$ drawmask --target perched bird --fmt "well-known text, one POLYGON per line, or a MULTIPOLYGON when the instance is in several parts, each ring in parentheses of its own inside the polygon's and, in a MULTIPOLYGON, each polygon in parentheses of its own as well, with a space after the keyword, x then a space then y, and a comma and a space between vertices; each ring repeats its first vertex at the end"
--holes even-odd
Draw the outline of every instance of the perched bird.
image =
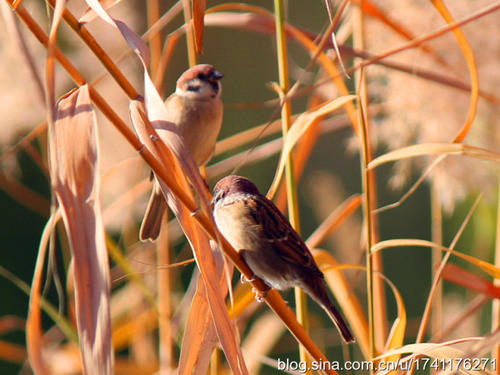
POLYGON ((317 266, 309 249, 285 217, 273 203, 258 191, 257 187, 248 179, 240 176, 232 175, 223 178, 214 186, 212 203, 215 221, 219 230, 229 242, 241 255, 253 273, 275 289, 282 290, 295 286, 300 287, 314 299, 327 313, 336 326, 346 342, 353 342, 354 339, 341 314, 336 308, 328 294, 324 280, 324 276, 317 266))
MULTIPOLYGON (((192 67, 184 72, 177 81, 175 92, 166 99, 165 104, 170 121, 177 125, 189 150, 198 166, 203 166, 210 160, 214 152, 215 144, 221 128, 223 113, 223 105, 220 99, 222 89, 220 81, 223 75, 212 66, 207 64, 200 64, 192 67)), ((140 230, 140 241, 156 240, 160 231, 162 217, 166 209, 167 205, 158 181, 155 181, 151 197, 146 210, 140 230)), ((161 131, 158 132, 161 138, 161 131)))

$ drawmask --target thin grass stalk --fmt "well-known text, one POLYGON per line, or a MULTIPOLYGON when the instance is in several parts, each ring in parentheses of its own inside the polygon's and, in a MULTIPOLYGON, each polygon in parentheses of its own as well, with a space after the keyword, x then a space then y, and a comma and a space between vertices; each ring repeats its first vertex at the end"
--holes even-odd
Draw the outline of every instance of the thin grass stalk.
MULTIPOLYGON (((376 349, 379 351, 384 347, 388 329, 387 326, 387 318, 385 288, 382 278, 372 278, 374 313, 374 322, 373 326, 377 329, 373 332, 376 349)), ((377 199, 376 176, 373 170, 369 170, 367 174, 369 193, 370 198, 368 207, 370 214, 370 228, 371 244, 379 242, 378 221, 378 215, 373 213, 377 206, 377 199)), ((354 15, 353 36, 354 48, 365 51, 364 13, 362 9, 363 1, 353 8, 354 15)), ((359 106, 365 110, 369 108, 366 79, 366 74, 362 71, 358 71, 355 76, 361 102, 359 106)), ((368 112, 363 112, 365 123, 366 155, 368 163, 373 157, 373 151, 370 140, 371 141, 368 112)), ((383 274, 382 253, 376 253, 371 256, 372 260, 373 271, 377 273, 383 274)), ((354 59, 356 64, 358 59, 354 59)))
POLYGON ((370 185, 371 181, 369 177, 368 166, 369 161, 367 131, 364 115, 364 111, 361 100, 358 100, 358 121, 361 139, 361 158, 362 184, 362 189, 364 198, 363 203, 363 210, 365 229, 364 227, 366 246, 366 269, 368 309, 368 328, 370 359, 376 357, 376 351, 374 319, 374 287, 373 283, 374 275, 372 251, 373 239, 372 233, 373 225, 372 227, 371 200, 371 192, 370 185))
MULTIPOLYGON (((162 50, 162 41, 161 34, 158 32, 150 36, 149 42, 151 57, 150 66, 151 76, 154 78, 157 72, 162 50)), ((148 29, 158 21, 160 17, 160 7, 159 0, 147 0, 147 7, 148 29)))
MULTIPOLYGON (((442 213, 438 187, 434 178, 431 181, 431 224, 432 242, 442 246, 443 245, 442 226, 442 213)), ((440 332, 442 327, 443 295, 442 285, 441 283, 436 287, 434 301, 434 306, 431 317, 431 336, 437 335, 440 332)), ((431 274, 433 279, 437 276, 436 273, 435 265, 441 263, 442 255, 439 248, 433 248, 432 251, 431 274)))
MULTIPOLYGON (((284 8, 283 0, 274 0, 275 26, 279 75, 279 83, 282 95, 286 96, 290 88, 289 83, 288 63, 287 54, 287 45, 285 31, 284 8)), ((285 175, 287 194, 287 204, 290 223, 295 230, 300 234, 300 225, 296 186, 294 177, 293 158, 291 152, 287 158, 285 166, 285 175)), ((297 318, 307 331, 308 323, 307 301, 304 293, 299 287, 294 287, 297 318)), ((283 103, 281 112, 283 140, 284 140, 291 125, 291 102, 288 100, 283 103)), ((299 348, 300 360, 306 363, 310 362, 309 355, 304 347, 300 344, 299 348)))
MULTIPOLYGON (((499 171, 497 193, 497 211, 496 234, 495 251, 494 258, 495 266, 500 267, 500 168, 499 171)), ((492 333, 499 329, 500 325, 500 302, 498 299, 494 299, 492 305, 492 333)), ((492 349, 491 357, 496 360, 498 364, 500 360, 500 343, 497 343, 492 349)), ((494 285, 500 285, 500 280, 496 279, 494 281, 494 285)), ((499 369, 496 374, 500 374, 500 370, 499 369)))
MULTIPOLYGON (((160 233, 157 245, 157 263, 159 267, 157 279, 158 297, 159 321, 159 375, 168 375, 174 370, 174 348, 171 323, 172 309, 172 294, 171 269, 165 265, 171 265, 171 251, 169 231, 163 229, 160 233)), ((162 227, 166 229, 168 222, 169 211, 166 210, 162 222, 162 227)))
POLYGON ((192 17, 191 0, 183 0, 184 17, 186 28, 186 40, 187 44, 188 58, 189 66, 193 66, 197 64, 197 56, 195 44, 195 40, 193 26, 192 17))

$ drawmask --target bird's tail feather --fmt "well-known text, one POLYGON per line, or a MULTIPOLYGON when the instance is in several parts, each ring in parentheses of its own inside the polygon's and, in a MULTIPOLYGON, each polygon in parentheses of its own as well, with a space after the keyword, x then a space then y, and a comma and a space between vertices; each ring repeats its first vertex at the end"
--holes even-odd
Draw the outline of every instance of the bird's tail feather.
POLYGON ((321 305, 335 325, 340 333, 343 339, 347 343, 351 343, 355 341, 354 337, 347 324, 343 316, 340 312, 335 306, 328 293, 323 279, 318 278, 317 282, 312 283, 308 283, 309 285, 305 286, 304 289, 315 301, 321 305))

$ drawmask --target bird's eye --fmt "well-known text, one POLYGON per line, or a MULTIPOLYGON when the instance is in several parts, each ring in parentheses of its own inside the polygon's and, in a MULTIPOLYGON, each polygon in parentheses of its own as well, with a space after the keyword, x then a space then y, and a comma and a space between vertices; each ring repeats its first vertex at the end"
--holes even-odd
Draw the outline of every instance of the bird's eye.
POLYGON ((205 80, 207 78, 205 74, 201 73, 199 73, 197 77, 202 80, 205 80))

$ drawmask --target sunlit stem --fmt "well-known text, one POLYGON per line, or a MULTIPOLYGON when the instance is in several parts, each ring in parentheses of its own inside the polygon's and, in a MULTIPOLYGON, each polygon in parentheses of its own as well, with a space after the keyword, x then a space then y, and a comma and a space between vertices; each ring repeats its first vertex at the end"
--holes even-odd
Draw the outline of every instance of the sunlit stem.
POLYGON ((375 333, 374 316, 374 297, 373 272, 372 241, 372 225, 371 202, 369 171, 367 167, 369 160, 366 122, 364 118, 363 107, 361 104, 361 100, 359 100, 359 122, 361 134, 361 157, 362 185, 364 194, 363 207, 363 211, 365 223, 366 259, 367 275, 368 312, 369 334, 369 339, 370 357, 373 358, 376 356, 375 333))
MULTIPOLYGON (((289 82, 287 52, 287 48, 284 24, 284 12, 282 0, 275 0, 274 3, 278 62, 279 76, 279 84, 283 95, 287 95, 289 88, 289 82)), ((286 160, 285 171, 285 176, 287 192, 287 201, 289 218, 290 222, 296 231, 300 234, 300 225, 298 208, 296 187, 294 177, 292 156, 290 153, 286 160)), ((305 295, 300 289, 295 288, 295 298, 298 321, 307 329, 307 307, 305 295)), ((285 138, 288 131, 291 125, 291 105, 288 100, 283 104, 281 113, 283 138, 285 138)), ((304 346, 299 347, 301 361, 308 361, 308 356, 304 346)))
POLYGON ((192 17, 191 0, 183 0, 184 12, 184 18, 186 26, 186 31, 187 45, 189 66, 193 66, 197 64, 197 55, 195 45, 192 17))

